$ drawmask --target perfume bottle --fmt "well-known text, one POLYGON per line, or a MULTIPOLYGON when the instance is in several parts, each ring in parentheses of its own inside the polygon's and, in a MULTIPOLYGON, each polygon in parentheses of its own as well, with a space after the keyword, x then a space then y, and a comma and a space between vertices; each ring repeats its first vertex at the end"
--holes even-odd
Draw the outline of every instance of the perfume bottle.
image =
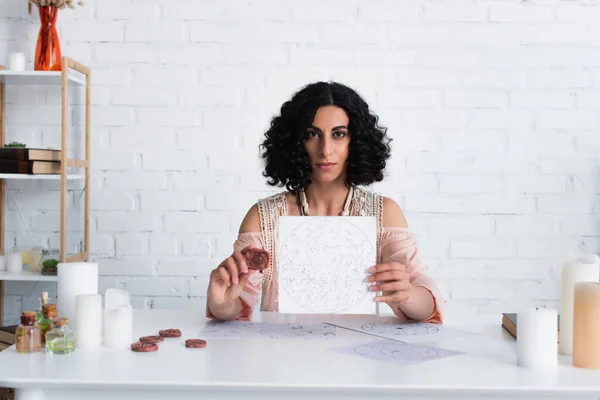
POLYGON ((39 352, 41 349, 41 331, 39 325, 37 325, 36 320, 37 315, 35 311, 26 311, 22 313, 21 320, 21 324, 17 327, 15 335, 16 349, 18 353, 24 353, 39 352))
POLYGON ((41 332, 41 336, 42 346, 46 346, 46 334, 53 328, 52 324, 57 315, 56 306, 55 304, 42 304, 42 311, 43 315, 41 320, 38 322, 41 332))
POLYGON ((59 318, 54 320, 54 328, 46 334, 46 352, 53 354, 66 354, 72 352, 75 347, 75 334, 68 324, 68 318, 59 318))

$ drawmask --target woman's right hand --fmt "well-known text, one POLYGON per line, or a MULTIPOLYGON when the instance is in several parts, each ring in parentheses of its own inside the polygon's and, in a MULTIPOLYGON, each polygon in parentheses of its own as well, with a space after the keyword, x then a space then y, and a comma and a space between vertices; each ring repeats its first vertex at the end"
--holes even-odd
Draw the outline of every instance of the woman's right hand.
POLYGON ((251 245, 240 251, 235 251, 216 268, 211 272, 208 290, 207 294, 210 304, 218 307, 230 304, 236 300, 241 294, 251 274, 257 271, 247 269, 249 268, 241 251, 248 249, 257 249, 257 247, 251 245))

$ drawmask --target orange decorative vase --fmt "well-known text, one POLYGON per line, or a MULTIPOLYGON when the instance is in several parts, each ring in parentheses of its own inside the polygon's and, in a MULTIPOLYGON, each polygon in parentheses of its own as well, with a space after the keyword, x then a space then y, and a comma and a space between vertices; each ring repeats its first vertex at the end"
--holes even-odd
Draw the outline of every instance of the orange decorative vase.
POLYGON ((61 71, 61 53, 59 40, 56 28, 56 22, 59 9, 54 6, 38 6, 41 26, 38 36, 34 64, 34 70, 43 71, 61 71))

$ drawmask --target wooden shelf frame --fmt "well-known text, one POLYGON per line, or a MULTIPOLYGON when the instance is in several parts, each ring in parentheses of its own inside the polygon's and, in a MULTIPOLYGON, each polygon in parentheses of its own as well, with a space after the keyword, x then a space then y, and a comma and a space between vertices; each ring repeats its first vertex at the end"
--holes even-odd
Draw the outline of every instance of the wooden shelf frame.
MULTIPOLYGON (((60 229, 59 262, 63 263, 68 262, 89 261, 90 253, 90 169, 91 143, 90 139, 91 129, 91 69, 84 65, 64 55, 61 60, 60 82, 61 94, 61 127, 60 178, 60 229), (84 168, 85 190, 83 241, 83 251, 67 257, 67 181, 74 177, 66 172, 70 168, 84 168), (85 154, 82 160, 67 157, 68 148, 67 144, 68 132, 68 102, 69 82, 79 85, 85 85, 85 154), (84 76, 84 80, 74 79, 72 71, 76 71, 84 76)), ((6 81, 8 76, 18 75, 19 84, 29 84, 29 79, 32 79, 30 85, 37 85, 43 82, 57 86, 57 72, 28 71, 24 73, 9 73, 0 80, 0 148, 6 143, 6 81)), ((4 224, 6 201, 6 179, 0 176, 0 253, 4 255, 5 224, 4 224)), ((4 280, 0 278, 0 325, 2 325, 4 317, 4 280)), ((48 176, 40 176, 40 179, 48 179, 48 176)), ((13 280, 22 280, 16 276, 13 280)), ((30 177, 35 180, 35 175, 30 177)))
MULTIPOLYGON (((87 66, 80 63, 64 55, 61 60, 60 84, 57 86, 57 72, 27 71, 31 76, 31 85, 38 85, 48 78, 52 85, 61 88, 61 159, 60 182, 60 229, 59 262, 66 262, 89 261, 90 249, 89 245, 90 237, 89 231, 90 209, 90 188, 91 144, 90 138, 91 132, 91 69, 87 66), (74 176, 67 173, 68 168, 83 168, 85 184, 84 192, 84 212, 83 251, 67 257, 67 182, 74 176), (69 83, 85 86, 85 154, 83 159, 74 159, 68 158, 68 95, 69 83), (73 79, 73 70, 82 75, 84 79, 73 79)), ((6 78, 0 81, 0 148, 6 144, 6 78)), ((4 255, 5 228, 6 180, 0 176, 0 253, 4 255)), ((3 280, 0 279, 0 325, 2 325, 3 315, 3 297, 4 293, 3 280)), ((19 84, 28 84, 28 76, 25 72, 23 77, 19 77, 19 84)), ((6 75, 19 75, 18 72, 6 75)), ((39 179, 48 179, 43 176, 39 179)))
POLYGON ((62 82, 61 89, 62 102, 61 133, 61 179, 60 181, 61 189, 60 210, 61 208, 59 262, 89 261, 89 230, 90 208, 90 172, 91 144, 90 140, 91 122, 91 69, 65 56, 62 60, 61 64, 62 68, 61 73, 62 82), (68 258, 66 252, 67 238, 66 234, 67 228, 67 172, 69 167, 84 168, 85 172, 84 217, 84 241, 83 252, 72 256, 68 258), (67 157, 68 107, 68 97, 69 69, 73 69, 85 76, 85 95, 86 99, 85 104, 85 158, 81 160, 70 159, 67 157))

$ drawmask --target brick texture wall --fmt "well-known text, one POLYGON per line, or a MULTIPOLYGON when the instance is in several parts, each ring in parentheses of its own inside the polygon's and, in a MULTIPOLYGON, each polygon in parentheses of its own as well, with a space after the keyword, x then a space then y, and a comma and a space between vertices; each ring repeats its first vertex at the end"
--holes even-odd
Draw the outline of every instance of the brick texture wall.
MULTIPOLYGON (((420 251, 454 310, 481 313, 515 310, 528 305, 556 306, 560 291, 560 266, 570 252, 597 252, 599 244, 600 144, 600 6, 591 1, 527 0, 366 1, 348 0, 291 1, 91 0, 81 8, 60 12, 58 26, 63 53, 93 68, 92 251, 101 269, 101 290, 116 286, 130 291, 136 307, 195 308, 202 312, 209 271, 229 254, 244 212, 259 198, 280 190, 264 185, 256 150, 270 118, 294 91, 309 81, 334 78, 355 88, 367 99, 395 140, 386 181, 371 188, 398 201, 419 238, 420 251)), ((8 138, 43 145, 58 145, 60 92, 53 88, 9 88, 8 138)), ((12 208, 7 217, 7 246, 28 244, 22 227, 27 225, 38 243, 56 242, 58 199, 56 182, 9 183, 21 213, 12 208)), ((38 26, 37 15, 27 15, 25 0, 0 0, 0 63, 6 63, 8 51, 25 50, 31 68, 38 26)), ((7 284, 7 322, 14 322, 21 309, 34 307, 43 284, 7 284)), ((82 117, 77 117, 82 98, 75 93, 74 124, 81 127, 82 117)))

